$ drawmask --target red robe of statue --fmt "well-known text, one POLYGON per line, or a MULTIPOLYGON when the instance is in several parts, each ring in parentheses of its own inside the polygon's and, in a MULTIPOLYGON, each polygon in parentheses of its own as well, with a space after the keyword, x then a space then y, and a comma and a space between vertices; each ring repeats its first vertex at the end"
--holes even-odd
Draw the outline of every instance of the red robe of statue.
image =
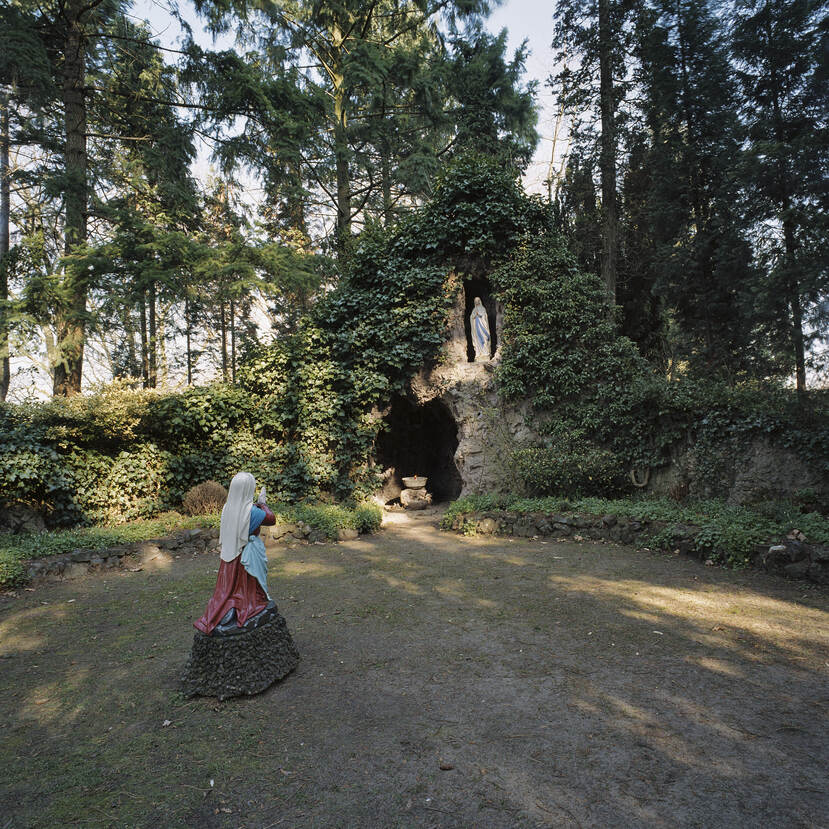
MULTIPOLYGON (((266 608, 268 600, 259 582, 245 570, 241 562, 242 555, 229 562, 221 560, 215 589, 204 614, 194 625, 201 633, 210 634, 231 608, 235 608, 239 627, 244 625, 246 621, 266 608)), ((258 535, 261 526, 270 526, 276 523, 275 515, 266 506, 259 509, 264 511, 265 515, 261 522, 251 529, 251 535, 258 535)), ((252 514, 252 526, 255 519, 252 514)))

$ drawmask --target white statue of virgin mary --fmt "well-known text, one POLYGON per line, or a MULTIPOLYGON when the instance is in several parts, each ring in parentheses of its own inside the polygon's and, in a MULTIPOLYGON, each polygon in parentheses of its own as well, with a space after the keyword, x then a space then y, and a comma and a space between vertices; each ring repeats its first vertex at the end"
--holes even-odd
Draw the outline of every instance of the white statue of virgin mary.
POLYGON ((491 358, 491 338, 487 313, 480 298, 475 296, 473 309, 470 318, 471 332, 475 354, 475 362, 488 362, 491 358))

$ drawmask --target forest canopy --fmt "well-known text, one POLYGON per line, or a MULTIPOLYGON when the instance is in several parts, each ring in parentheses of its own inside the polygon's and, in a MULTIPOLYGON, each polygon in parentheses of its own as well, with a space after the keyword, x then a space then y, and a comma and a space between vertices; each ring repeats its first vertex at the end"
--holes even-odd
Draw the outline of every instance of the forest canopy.
MULTIPOLYGON (((388 228, 434 196, 435 177, 458 154, 479 152, 519 171, 528 164, 538 143, 536 81, 526 80, 526 44, 510 55, 505 34, 488 32, 486 0, 420 0, 403 3, 201 0, 194 4, 202 30, 221 37, 212 44, 171 5, 168 14, 185 32, 175 48, 160 41, 125 0, 13 1, 0 8, 0 398, 27 396, 34 376, 48 375, 54 395, 72 395, 99 379, 132 378, 148 389, 220 379, 234 383, 241 363, 264 343, 295 332, 299 321, 342 277, 358 235, 375 224, 388 228), (215 168, 211 179, 195 175, 196 162, 209 152, 215 168)), ((551 162, 546 196, 583 271, 597 274, 620 311, 620 329, 658 370, 670 376, 718 377, 730 385, 758 379, 793 380, 800 392, 825 379, 827 299, 827 126, 824 5, 816 0, 594 0, 557 2, 548 82, 557 99, 557 145, 570 147, 551 162)))

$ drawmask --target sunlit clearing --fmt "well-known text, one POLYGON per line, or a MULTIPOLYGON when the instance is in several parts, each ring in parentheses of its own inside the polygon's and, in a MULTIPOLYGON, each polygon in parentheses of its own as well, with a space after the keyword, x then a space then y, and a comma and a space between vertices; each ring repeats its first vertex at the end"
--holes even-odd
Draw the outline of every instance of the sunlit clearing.
POLYGON ((743 671, 739 670, 729 663, 723 660, 709 657, 689 657, 685 660, 708 670, 728 676, 742 679, 745 675, 743 671))
POLYGON ((711 622, 721 623, 723 631, 745 632, 764 639, 795 654, 805 654, 815 646, 829 646, 829 613, 793 602, 772 598, 746 590, 735 603, 733 589, 702 585, 697 589, 659 586, 636 580, 615 580, 584 576, 549 575, 548 584, 558 591, 585 593, 591 601, 604 600, 617 604, 621 615, 653 624, 668 625, 680 621, 692 626, 702 634, 709 634, 711 622))
POLYGON ((28 693, 21 702, 21 718, 35 721, 41 725, 51 724, 58 720, 63 724, 73 721, 84 713, 83 705, 74 705, 70 711, 67 707, 68 699, 77 697, 77 689, 89 680, 89 669, 74 667, 71 671, 60 679, 39 685, 28 693))
POLYGON ((302 562, 292 561, 282 563, 279 567, 277 571, 279 575, 290 576, 327 576, 340 574, 344 571, 342 567, 313 562, 302 562))
POLYGON ((435 584, 435 591, 443 597, 461 603, 474 605, 479 608, 492 609, 499 607, 499 604, 492 600, 478 597, 473 595, 466 589, 462 583, 455 581, 444 581, 435 584))
POLYGON ((43 647, 45 643, 43 635, 36 630, 44 620, 60 620, 66 616, 65 608, 54 606, 29 609, 13 615, 0 624, 0 654, 6 656, 39 649, 43 647))
POLYGON ((385 582, 390 587, 401 590, 412 595, 423 595, 423 589, 412 581, 405 580, 377 571, 370 572, 371 577, 385 582))

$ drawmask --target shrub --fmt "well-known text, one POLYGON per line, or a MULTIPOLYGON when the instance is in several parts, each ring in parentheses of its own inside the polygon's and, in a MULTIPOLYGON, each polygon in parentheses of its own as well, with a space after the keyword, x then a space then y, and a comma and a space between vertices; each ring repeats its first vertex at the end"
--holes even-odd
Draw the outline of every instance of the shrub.
POLYGON ((36 430, 30 430, 25 427, 15 427, 5 434, 0 447, 0 502, 23 503, 42 513, 50 525, 73 524, 82 518, 82 514, 75 501, 73 482, 65 467, 61 455, 51 446, 40 438, 36 430))
POLYGON ((353 517, 354 529, 356 529, 361 533, 368 534, 376 532, 381 527, 383 514, 381 509, 377 504, 366 502, 358 505, 354 510, 353 517))
POLYGON ((529 494, 535 496, 584 494, 589 495, 604 495, 617 493, 625 488, 624 468, 618 457, 611 451, 587 444, 522 449, 513 454, 514 465, 529 494))
POLYGON ((186 493, 182 501, 182 512, 187 515, 200 515, 220 511, 227 498, 227 490, 216 481, 210 480, 193 487, 186 493))

